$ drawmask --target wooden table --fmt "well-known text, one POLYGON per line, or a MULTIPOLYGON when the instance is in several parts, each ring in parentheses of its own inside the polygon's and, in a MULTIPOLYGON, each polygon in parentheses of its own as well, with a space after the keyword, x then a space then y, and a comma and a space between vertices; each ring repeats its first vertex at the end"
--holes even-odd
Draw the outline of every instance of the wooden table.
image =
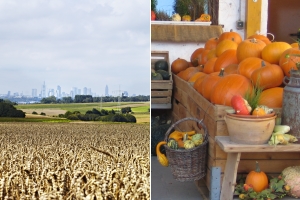
POLYGON ((300 152, 300 144, 296 144, 282 145, 271 146, 267 144, 259 145, 254 145, 238 144, 230 141, 229 136, 215 136, 215 140, 222 150, 227 153, 227 158, 221 190, 221 194, 220 199, 223 200, 229 200, 233 199, 234 188, 236 183, 237 171, 240 159, 241 153, 246 152, 300 152))

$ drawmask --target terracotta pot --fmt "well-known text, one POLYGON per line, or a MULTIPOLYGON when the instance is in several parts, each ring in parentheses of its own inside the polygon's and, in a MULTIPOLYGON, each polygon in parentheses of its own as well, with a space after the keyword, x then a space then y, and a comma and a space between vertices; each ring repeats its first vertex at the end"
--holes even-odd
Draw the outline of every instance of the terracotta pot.
POLYGON ((234 116, 227 114, 224 117, 225 123, 226 121, 227 129, 229 134, 230 140, 236 143, 245 144, 266 144, 269 140, 272 134, 275 125, 275 121, 276 115, 264 117, 250 118, 234 116))

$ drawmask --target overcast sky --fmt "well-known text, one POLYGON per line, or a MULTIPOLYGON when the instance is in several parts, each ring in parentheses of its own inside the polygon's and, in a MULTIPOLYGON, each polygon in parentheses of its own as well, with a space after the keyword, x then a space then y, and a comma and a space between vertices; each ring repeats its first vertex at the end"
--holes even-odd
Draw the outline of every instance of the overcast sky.
POLYGON ((127 1, 121 0, 0 0, 0 94, 21 92, 25 95, 31 95, 32 89, 37 89, 39 95, 45 80, 47 90, 54 89, 59 85, 63 91, 69 93, 74 86, 83 91, 83 87, 91 88, 92 92, 96 93, 101 96, 105 94, 105 86, 108 85, 110 94, 117 93, 118 90, 127 91, 131 97, 132 94, 150 95, 150 2, 143 0, 131 0, 127 1))

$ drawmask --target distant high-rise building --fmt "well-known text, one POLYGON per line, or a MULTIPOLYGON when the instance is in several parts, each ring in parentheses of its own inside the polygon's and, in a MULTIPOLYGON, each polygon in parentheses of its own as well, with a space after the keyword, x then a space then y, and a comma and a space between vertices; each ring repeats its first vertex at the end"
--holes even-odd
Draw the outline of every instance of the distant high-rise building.
POLYGON ((56 95, 55 94, 54 89, 49 89, 48 93, 48 97, 56 95))
POLYGON ((87 95, 87 87, 84 87, 83 90, 83 95, 87 95))
POLYGON ((88 88, 87 91, 87 95, 92 95, 92 93, 91 88, 88 88))
POLYGON ((45 80, 43 86, 42 84, 42 89, 41 94, 42 98, 45 98, 46 96, 46 89, 45 80))
POLYGON ((75 95, 77 95, 77 87, 73 87, 72 94, 72 98, 75 98, 75 95))
POLYGON ((32 97, 38 97, 37 93, 37 89, 32 89, 32 97))
POLYGON ((61 88, 58 84, 56 92, 56 97, 60 99, 62 97, 61 92, 61 88))
POLYGON ((109 96, 109 92, 108 87, 106 84, 105 91, 105 96, 109 96))
POLYGON ((81 95, 81 89, 77 89, 77 95, 81 95))
POLYGON ((9 97, 11 92, 9 91, 8 90, 7 96, 9 97))

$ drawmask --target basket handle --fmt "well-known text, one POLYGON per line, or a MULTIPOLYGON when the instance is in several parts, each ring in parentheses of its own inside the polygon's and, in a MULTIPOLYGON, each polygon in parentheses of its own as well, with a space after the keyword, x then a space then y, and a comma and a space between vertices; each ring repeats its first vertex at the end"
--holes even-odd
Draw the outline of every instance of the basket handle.
POLYGON ((200 120, 196 118, 188 117, 189 118, 184 118, 179 120, 172 125, 170 126, 165 135, 165 141, 168 141, 168 138, 171 132, 174 128, 177 125, 182 122, 190 120, 195 121, 204 129, 204 139, 207 140, 208 138, 208 134, 207 129, 204 123, 203 124, 203 119, 200 120))

